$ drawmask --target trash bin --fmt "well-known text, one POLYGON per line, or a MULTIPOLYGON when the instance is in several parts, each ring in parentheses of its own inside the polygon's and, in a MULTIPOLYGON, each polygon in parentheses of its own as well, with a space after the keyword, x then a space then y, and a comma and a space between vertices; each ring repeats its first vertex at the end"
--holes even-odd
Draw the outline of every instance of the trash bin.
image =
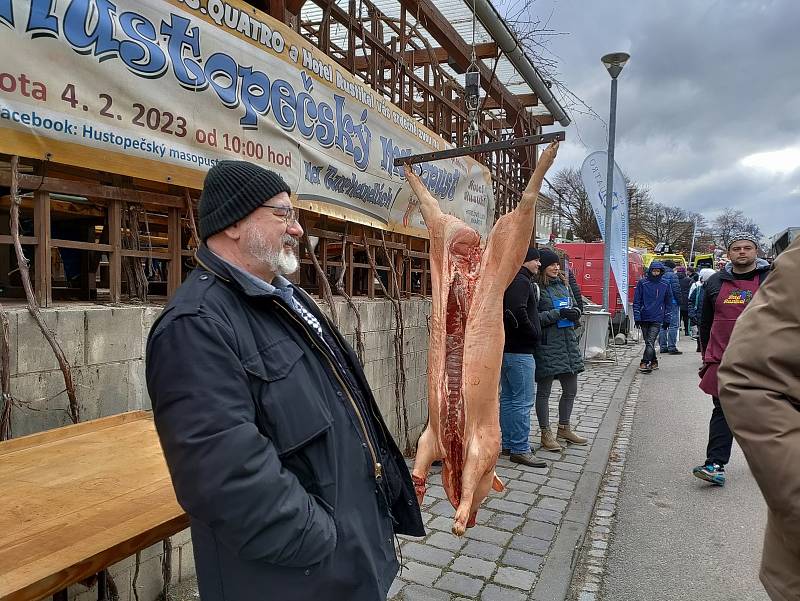
POLYGON ((610 312, 604 310, 602 306, 596 305, 587 305, 582 319, 583 323, 583 329, 580 341, 580 346, 584 359, 604 359, 608 341, 608 333, 610 321, 610 312))

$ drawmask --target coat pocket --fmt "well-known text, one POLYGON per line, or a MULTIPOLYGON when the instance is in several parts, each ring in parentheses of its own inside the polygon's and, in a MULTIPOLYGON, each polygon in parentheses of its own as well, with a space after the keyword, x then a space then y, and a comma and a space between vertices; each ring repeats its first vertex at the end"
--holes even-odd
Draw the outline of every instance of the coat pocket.
POLYGON ((314 440, 332 427, 332 416, 325 394, 327 388, 321 380, 319 371, 311 369, 306 363, 303 350, 287 336, 274 341, 243 361, 245 369, 250 376, 253 398, 262 427, 273 442, 280 457, 291 454, 314 440))

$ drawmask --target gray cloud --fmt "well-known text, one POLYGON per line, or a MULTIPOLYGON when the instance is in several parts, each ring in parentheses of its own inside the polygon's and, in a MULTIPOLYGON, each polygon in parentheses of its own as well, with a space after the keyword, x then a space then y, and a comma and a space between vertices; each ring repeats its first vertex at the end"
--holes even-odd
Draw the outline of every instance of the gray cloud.
MULTIPOLYGON (((616 159, 628 176, 652 189, 656 200, 713 216, 725 207, 739 208, 759 223, 768 236, 790 225, 800 225, 800 166, 791 173, 777 174, 744 166, 739 162, 748 155, 800 145, 800 2, 793 0, 650 0, 646 2, 566 0, 536 0, 530 7, 537 15, 553 14, 548 26, 569 34, 552 38, 550 49, 561 61, 560 79, 604 119, 608 118, 610 80, 598 58, 610 51, 627 51, 633 57, 620 76, 616 159)), ((568 139, 554 167, 580 166, 582 159, 593 150, 606 148, 606 128, 597 119, 572 112, 575 124, 567 129, 568 139)))

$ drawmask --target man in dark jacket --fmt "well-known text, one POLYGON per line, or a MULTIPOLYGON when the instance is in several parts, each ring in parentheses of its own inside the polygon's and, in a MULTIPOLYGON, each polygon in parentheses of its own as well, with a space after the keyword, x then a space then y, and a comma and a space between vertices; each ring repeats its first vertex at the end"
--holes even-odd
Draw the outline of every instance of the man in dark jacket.
POLYGON ((500 417, 503 454, 509 454, 512 462, 534 467, 546 467, 547 463, 539 459, 531 452, 529 440, 531 413, 535 396, 535 363, 533 353, 542 332, 537 307, 539 296, 538 286, 533 280, 539 269, 539 251, 530 247, 521 268, 505 292, 503 301, 505 340, 501 374, 500 417))
POLYGON ((635 327, 640 328, 645 344, 645 349, 640 365, 640 372, 649 373, 654 369, 658 369, 658 362, 656 358, 655 343, 660 331, 666 331, 670 324, 673 304, 671 286, 663 280, 664 269, 663 264, 658 261, 652 261, 648 269, 647 275, 639 280, 635 289, 633 306, 634 320, 635 327))
POLYGON ((680 309, 681 289, 678 280, 677 274, 674 270, 676 265, 674 261, 668 259, 663 262, 664 272, 662 279, 670 288, 672 300, 672 304, 670 307, 670 324, 668 329, 664 330, 659 333, 659 343, 661 354, 679 355, 683 353, 677 347, 677 340, 680 317, 680 309))
POLYGON ((695 476, 718 486, 723 486, 726 481, 725 466, 730 458, 733 436, 720 404, 718 388, 717 371, 729 342, 735 323, 769 273, 770 267, 768 262, 758 257, 758 239, 748 232, 734 234, 728 248, 729 263, 721 270, 710 277, 704 285, 704 295, 699 330, 703 359, 700 387, 703 391, 712 396, 713 408, 710 421, 706 461, 692 470, 695 476))
POLYGON ((685 337, 690 337, 689 310, 689 301, 688 303, 689 292, 693 281, 691 277, 687 276, 686 269, 682 266, 676 267, 676 269, 680 291, 680 315, 685 337))
POLYGON ((190 274, 153 327, 148 341, 146 375, 157 429, 179 503, 190 517, 199 590, 202 601, 336 601, 343 600, 376 601, 384 599, 398 569, 393 534, 425 535, 408 469, 385 425, 355 354, 309 296, 282 276, 298 269, 296 249, 303 231, 296 220, 286 183, 275 173, 242 161, 221 161, 207 173, 199 207, 199 229, 203 244, 197 251, 198 268, 190 274))

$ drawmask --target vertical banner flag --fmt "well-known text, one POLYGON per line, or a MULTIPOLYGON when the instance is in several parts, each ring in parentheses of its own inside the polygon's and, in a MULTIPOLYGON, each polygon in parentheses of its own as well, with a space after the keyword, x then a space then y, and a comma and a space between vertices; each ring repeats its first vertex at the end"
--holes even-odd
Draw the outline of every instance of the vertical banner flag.
MULTIPOLYGON (((614 275, 623 309, 626 314, 628 310, 628 242, 629 236, 627 191, 624 178, 619 166, 615 163, 614 170, 611 234, 610 246, 611 252, 611 268, 614 275)), ((584 161, 581 168, 581 176, 602 236, 605 237, 606 189, 608 154, 604 151, 598 151, 589 155, 584 161)))

